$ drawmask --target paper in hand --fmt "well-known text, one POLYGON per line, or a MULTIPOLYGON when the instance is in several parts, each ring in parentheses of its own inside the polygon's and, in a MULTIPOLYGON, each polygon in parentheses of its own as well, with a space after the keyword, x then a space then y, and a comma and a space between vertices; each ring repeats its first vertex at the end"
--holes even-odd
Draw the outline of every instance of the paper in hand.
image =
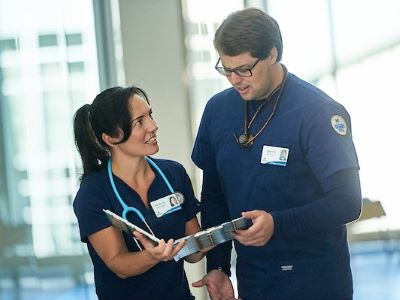
POLYGON ((158 238, 139 227, 133 224, 114 213, 108 210, 103 209, 103 210, 108 218, 112 224, 112 225, 129 234, 133 234, 134 231, 137 231, 141 233, 154 242, 158 244, 160 241, 158 238))

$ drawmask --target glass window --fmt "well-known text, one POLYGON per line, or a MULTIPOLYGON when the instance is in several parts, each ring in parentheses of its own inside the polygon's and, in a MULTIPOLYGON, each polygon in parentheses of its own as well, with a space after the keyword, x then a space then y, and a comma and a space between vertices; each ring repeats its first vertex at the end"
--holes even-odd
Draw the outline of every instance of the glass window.
POLYGON ((368 1, 358 0, 347 1, 345 0, 334 0, 332 4, 334 28, 334 33, 336 44, 337 57, 340 64, 345 64, 355 59, 360 58, 375 52, 379 52, 381 48, 398 44, 400 35, 400 26, 398 26, 398 13, 400 10, 400 2, 396 0, 368 1))
POLYGON ((65 36, 67 46, 71 46, 82 45, 83 41, 82 40, 82 34, 80 33, 67 33, 65 36))
POLYGON ((39 47, 44 47, 57 46, 58 43, 57 36, 56 34, 42 34, 38 36, 39 47))
POLYGON ((331 48, 332 46, 329 31, 329 13, 327 1, 313 0, 305 0, 301 1, 268 1, 268 10, 271 16, 275 18, 280 26, 283 40, 283 49, 282 62, 290 67, 290 71, 295 73, 300 76, 308 78, 314 78, 328 72, 332 69, 333 65, 331 48), (318 12, 311 16, 309 14, 312 12, 318 12))
POLYGON ((63 267, 69 269, 64 274, 63 280, 75 280, 74 274, 82 274, 88 271, 84 266, 88 259, 79 238, 76 221, 71 204, 79 183, 78 179, 80 162, 74 145, 73 132, 73 114, 77 108, 89 101, 99 90, 98 66, 93 11, 93 2, 89 0, 51 0, 25 1, 23 11, 20 1, 4 0, 0 2, 0 173, 1 180, 0 191, 0 231, 5 227, 10 238, 6 245, 1 234, 0 251, 0 298, 3 299, 3 283, 10 280, 10 299, 20 296, 17 286, 22 290, 28 287, 40 289, 43 282, 42 274, 49 273, 58 274, 63 267), (19 270, 10 275, 6 270, 19 270), (67 263, 72 260, 79 263, 67 263), (36 271, 32 273, 33 264, 36 271))
POLYGON ((68 72, 72 74, 73 73, 83 73, 85 69, 84 66, 84 62, 69 62, 68 65, 68 72))
POLYGON ((12 38, 6 38, 4 39, 0 39, 0 53, 2 52, 9 51, 13 51, 17 49, 17 43, 16 39, 12 38))

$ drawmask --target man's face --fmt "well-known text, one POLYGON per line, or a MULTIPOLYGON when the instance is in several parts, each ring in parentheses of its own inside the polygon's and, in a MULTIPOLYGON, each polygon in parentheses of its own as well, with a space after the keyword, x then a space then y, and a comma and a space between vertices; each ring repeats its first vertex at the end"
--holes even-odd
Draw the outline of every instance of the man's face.
POLYGON ((221 54, 220 59, 223 67, 230 70, 241 69, 248 69, 254 66, 251 70, 252 76, 248 77, 240 76, 233 71, 230 76, 226 76, 231 84, 239 93, 244 100, 259 100, 267 97, 273 90, 276 84, 276 80, 272 67, 275 62, 275 57, 271 55, 257 62, 258 58, 252 57, 249 52, 248 52, 235 56, 229 56, 221 54))

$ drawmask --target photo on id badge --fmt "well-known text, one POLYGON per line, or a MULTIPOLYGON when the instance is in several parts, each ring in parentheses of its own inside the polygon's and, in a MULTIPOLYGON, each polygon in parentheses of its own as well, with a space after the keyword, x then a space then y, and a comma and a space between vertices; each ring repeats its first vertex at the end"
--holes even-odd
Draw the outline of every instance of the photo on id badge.
POLYGON ((169 200, 170 202, 171 207, 173 207, 177 205, 179 205, 178 199, 174 196, 171 196, 169 200))

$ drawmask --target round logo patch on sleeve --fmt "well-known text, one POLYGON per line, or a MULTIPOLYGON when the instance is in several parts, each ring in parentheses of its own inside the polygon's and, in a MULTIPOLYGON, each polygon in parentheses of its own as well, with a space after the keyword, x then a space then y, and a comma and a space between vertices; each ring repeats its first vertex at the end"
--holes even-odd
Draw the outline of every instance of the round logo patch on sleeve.
POLYGON ((347 125, 345 120, 342 116, 338 115, 333 115, 331 118, 331 124, 333 128, 338 134, 343 135, 343 136, 347 134, 347 125))

